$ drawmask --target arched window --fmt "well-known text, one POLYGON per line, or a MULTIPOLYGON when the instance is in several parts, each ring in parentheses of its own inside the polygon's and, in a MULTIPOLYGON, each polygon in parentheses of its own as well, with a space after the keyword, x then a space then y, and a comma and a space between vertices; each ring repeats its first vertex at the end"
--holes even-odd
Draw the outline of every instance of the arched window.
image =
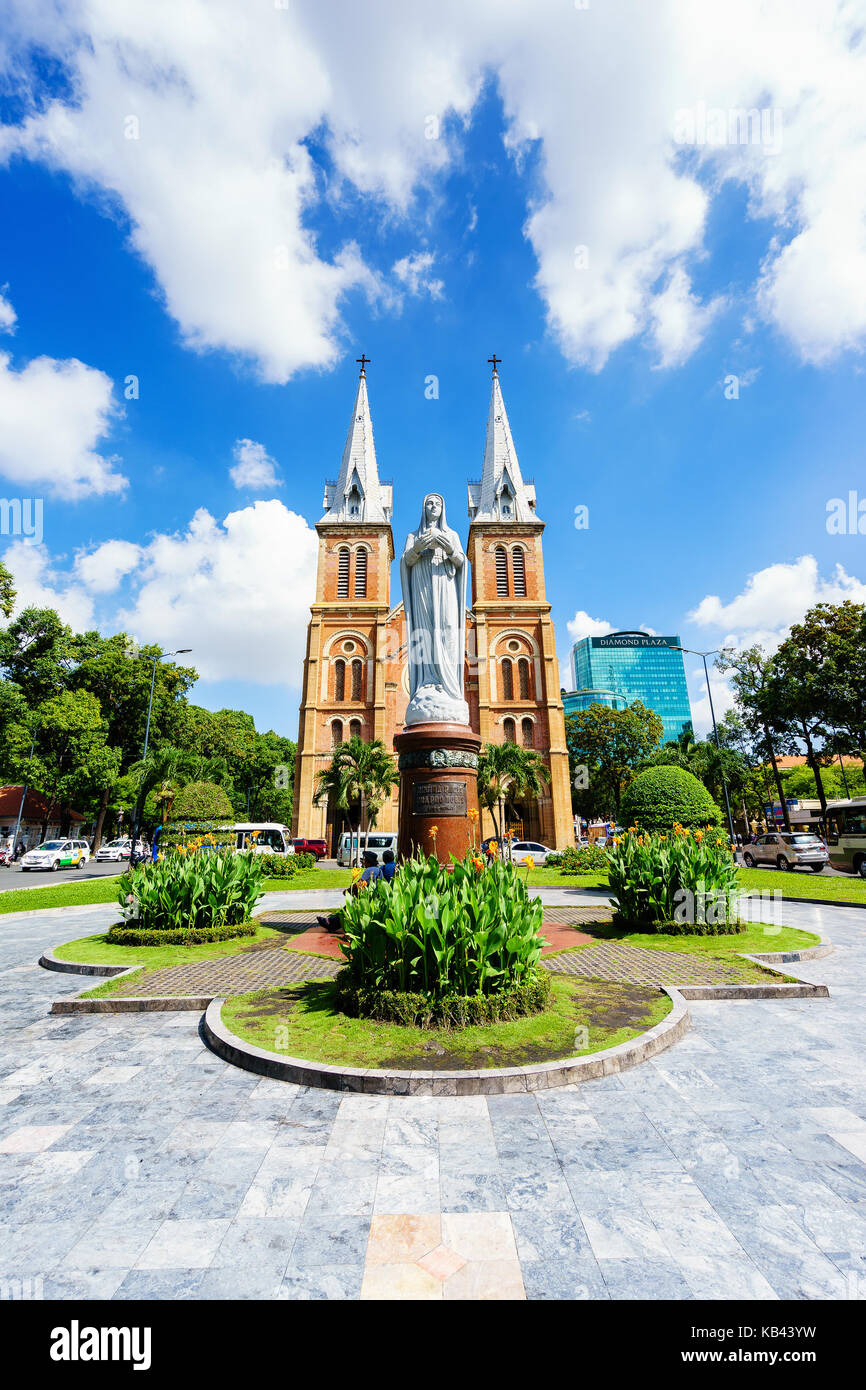
POLYGON ((343 547, 339 550, 338 557, 338 597, 349 597, 349 583, 350 553, 348 547, 343 547))
POLYGON ((530 675, 530 667, 528 659, 522 657, 518 663, 519 694, 521 700, 527 700, 531 698, 530 675))
POLYGON ((516 743, 516 735, 515 722, 513 718, 506 718, 503 722, 504 741, 508 743, 516 743))
POLYGON ((524 718, 521 722, 522 740, 523 746, 527 748, 532 748, 534 741, 534 728, 533 721, 529 718, 524 718))
POLYGON ((526 597, 525 557, 521 548, 517 547, 512 552, 512 566, 514 593, 515 597, 526 597))
POLYGON ((351 721, 349 726, 350 738, 361 738, 361 730, 362 728, 360 720, 355 719, 351 721))
POLYGON ((351 700, 356 701, 362 699, 362 663, 360 659, 354 659, 352 663, 351 676, 352 674, 351 695, 351 700))
POLYGON ((510 701, 513 699, 513 669, 511 660, 508 658, 504 658, 501 664, 503 692, 503 699, 510 701))
POLYGON ((507 554, 504 546, 497 546, 495 553, 496 575, 496 588, 497 596, 508 596, 508 581, 507 554))
POLYGON ((338 659, 335 664, 335 674, 334 697, 337 702, 345 700, 345 686, 346 664, 343 659, 338 659))
POLYGON ((343 724, 341 720, 333 720, 331 726, 331 744, 332 748, 336 748, 343 740, 343 724))
POLYGON ((356 551, 355 568, 354 591, 354 597, 366 597, 367 577, 367 551, 363 548, 356 551))

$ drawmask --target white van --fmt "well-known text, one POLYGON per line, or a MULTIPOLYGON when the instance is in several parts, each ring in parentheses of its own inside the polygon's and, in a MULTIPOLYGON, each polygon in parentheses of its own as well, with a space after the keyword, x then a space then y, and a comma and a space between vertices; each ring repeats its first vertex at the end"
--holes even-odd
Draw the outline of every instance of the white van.
POLYGON ((233 824, 232 829, 236 834, 236 850, 252 850, 258 853, 271 853, 294 855, 295 851, 290 829, 281 823, 248 823, 233 824))
POLYGON ((363 855, 366 848, 376 855, 377 862, 381 864, 384 852, 390 849, 393 853, 396 861, 398 837, 396 833, 370 832, 368 839, 364 834, 344 832, 340 838, 337 856, 337 864, 346 868, 353 863, 353 852, 355 863, 363 863, 363 855))

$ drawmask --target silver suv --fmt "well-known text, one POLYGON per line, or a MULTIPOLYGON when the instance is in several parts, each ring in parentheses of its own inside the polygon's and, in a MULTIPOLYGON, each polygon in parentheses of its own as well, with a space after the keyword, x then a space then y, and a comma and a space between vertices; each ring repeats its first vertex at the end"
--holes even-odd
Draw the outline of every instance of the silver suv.
POLYGON ((757 842, 744 848, 743 861, 747 867, 774 865, 780 870, 787 871, 796 868, 808 868, 818 874, 829 861, 829 854, 823 843, 816 835, 806 832, 774 832, 759 836, 757 842))

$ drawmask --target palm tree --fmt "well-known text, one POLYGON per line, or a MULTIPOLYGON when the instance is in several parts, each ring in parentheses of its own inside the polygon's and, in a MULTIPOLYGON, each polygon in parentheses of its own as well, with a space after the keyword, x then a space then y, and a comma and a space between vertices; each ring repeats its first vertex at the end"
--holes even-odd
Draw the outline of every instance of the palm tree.
POLYGON ((478 792, 480 803, 490 811, 498 841, 502 842, 505 825, 505 800, 518 800, 526 798, 537 798, 543 790, 543 784, 550 781, 550 772, 537 752, 509 742, 499 744, 487 743, 481 751, 478 770, 478 792))
MULTIPOLYGON (((357 735, 335 747, 329 766, 317 773, 317 787, 313 800, 316 805, 330 798, 336 808, 346 811, 356 802, 359 807, 359 831, 365 831, 365 851, 369 841, 370 826, 374 823, 384 801, 390 795, 392 787, 399 782, 399 774, 393 758, 382 741, 377 739, 366 743, 357 735)), ((355 855, 353 843, 352 858, 354 863, 355 855)))

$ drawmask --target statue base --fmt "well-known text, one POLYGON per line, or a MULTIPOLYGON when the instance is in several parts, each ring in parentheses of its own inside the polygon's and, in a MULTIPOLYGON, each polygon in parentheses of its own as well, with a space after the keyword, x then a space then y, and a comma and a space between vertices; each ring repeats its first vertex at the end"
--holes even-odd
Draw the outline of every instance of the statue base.
POLYGON ((449 863, 452 855, 462 859, 474 842, 479 844, 480 826, 477 786, 477 762, 482 740, 467 724, 432 722, 407 727, 393 739, 398 754, 400 777, 398 841, 399 858, 408 858, 414 853, 433 854, 442 863, 449 863), (470 810, 476 813, 475 819, 469 817, 470 810))

